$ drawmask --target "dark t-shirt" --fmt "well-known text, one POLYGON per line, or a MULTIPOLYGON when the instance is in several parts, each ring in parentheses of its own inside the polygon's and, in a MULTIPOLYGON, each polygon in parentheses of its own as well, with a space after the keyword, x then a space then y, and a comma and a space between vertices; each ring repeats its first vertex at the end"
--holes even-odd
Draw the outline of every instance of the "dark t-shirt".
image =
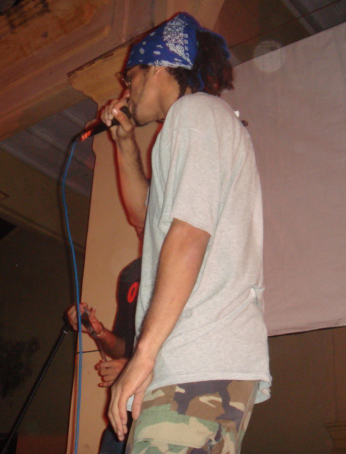
POLYGON ((118 281, 117 295, 118 309, 114 326, 113 331, 114 334, 124 339, 126 344, 124 357, 129 358, 132 356, 135 333, 135 314, 138 296, 138 292, 140 280, 141 266, 141 258, 138 258, 125 267, 120 273, 118 281))

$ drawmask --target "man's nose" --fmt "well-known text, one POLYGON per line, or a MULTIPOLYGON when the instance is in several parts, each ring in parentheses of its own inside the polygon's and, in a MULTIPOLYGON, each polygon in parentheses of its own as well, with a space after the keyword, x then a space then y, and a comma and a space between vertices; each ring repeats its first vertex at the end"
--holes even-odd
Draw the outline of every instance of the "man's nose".
POLYGON ((122 97, 128 101, 130 97, 130 89, 128 88, 127 87, 123 93, 123 96, 122 97))

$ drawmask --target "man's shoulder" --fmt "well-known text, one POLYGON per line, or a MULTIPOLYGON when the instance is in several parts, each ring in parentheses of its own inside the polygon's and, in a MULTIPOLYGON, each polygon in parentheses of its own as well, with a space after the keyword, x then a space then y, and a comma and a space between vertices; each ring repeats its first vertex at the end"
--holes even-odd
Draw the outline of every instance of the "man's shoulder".
POLYGON ((213 108, 223 108, 230 109, 230 106, 223 100, 219 97, 202 92, 198 92, 193 94, 187 94, 178 99, 175 104, 180 108, 183 108, 183 106, 193 108, 204 108, 208 107, 213 108))
POLYGON ((197 124, 206 124, 210 125, 215 122, 226 121, 233 121, 235 116, 233 111, 229 104, 220 98, 203 92, 199 92, 197 93, 185 95, 177 100, 172 106, 171 110, 169 113, 168 122, 172 122, 175 126, 178 124, 185 127, 194 126, 197 124))

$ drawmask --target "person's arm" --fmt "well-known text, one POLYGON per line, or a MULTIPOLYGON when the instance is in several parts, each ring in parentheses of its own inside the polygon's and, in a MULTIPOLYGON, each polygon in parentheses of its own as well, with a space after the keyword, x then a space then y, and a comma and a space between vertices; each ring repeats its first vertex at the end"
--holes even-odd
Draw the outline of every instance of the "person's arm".
POLYGON ((126 105, 126 96, 120 100, 112 100, 104 109, 101 116, 102 119, 109 127, 113 118, 119 120, 120 126, 111 128, 112 137, 117 146, 117 157, 121 192, 128 215, 130 223, 136 227, 142 228, 144 227, 146 212, 146 202, 149 185, 149 182, 144 172, 140 151, 136 141, 134 132, 135 126, 134 122, 127 117, 120 109, 122 106, 126 105))
POLYGON ((115 335, 112 331, 110 331, 102 325, 101 331, 96 331, 99 340, 104 351, 107 355, 114 359, 118 359, 123 357, 125 353, 125 348, 126 344, 124 339, 120 337, 115 335))
POLYGON ((132 410, 134 419, 138 418, 145 390, 149 386, 157 355, 161 347, 175 326, 192 291, 199 273, 210 236, 206 231, 199 229, 179 220, 174 219, 162 247, 160 257, 156 284, 151 304, 143 323, 142 329, 133 358, 128 363, 123 373, 112 387, 112 396, 109 413, 109 417, 119 439, 123 439, 126 432, 126 424, 127 418, 126 405, 130 396, 134 394, 134 400, 132 410))
MULTIPOLYGON (((109 331, 95 316, 96 310, 92 308, 89 312, 89 316, 90 322, 94 330, 98 336, 99 340, 104 351, 107 355, 114 359, 117 359, 123 357, 125 353, 125 340, 109 331)), ((77 309, 75 304, 68 309, 66 313, 70 324, 74 330, 78 330, 77 315, 77 309)), ((87 303, 81 303, 80 307, 81 313, 84 310, 89 310, 87 303)), ((83 332, 87 332, 84 328, 83 328, 83 332)))

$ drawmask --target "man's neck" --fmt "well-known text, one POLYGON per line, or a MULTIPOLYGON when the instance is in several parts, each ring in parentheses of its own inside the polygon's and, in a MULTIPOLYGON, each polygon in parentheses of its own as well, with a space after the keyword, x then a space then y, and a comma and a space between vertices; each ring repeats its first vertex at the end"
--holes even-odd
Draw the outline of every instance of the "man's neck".
MULTIPOLYGON (((163 78, 162 82, 161 97, 160 95, 161 103, 160 101, 161 112, 160 112, 162 116, 161 119, 164 120, 171 106, 179 99, 180 95, 180 88, 178 82, 169 73, 165 72, 165 74, 162 74, 163 78)), ((191 88, 187 87, 183 96, 192 93, 191 88)))

